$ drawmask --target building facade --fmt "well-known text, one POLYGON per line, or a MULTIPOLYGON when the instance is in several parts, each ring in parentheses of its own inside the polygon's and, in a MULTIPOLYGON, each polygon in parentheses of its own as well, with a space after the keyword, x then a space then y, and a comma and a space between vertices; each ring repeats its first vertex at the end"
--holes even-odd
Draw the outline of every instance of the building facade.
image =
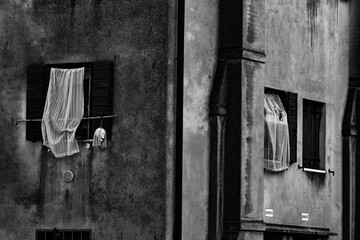
POLYGON ((360 211, 356 196, 357 181, 355 118, 357 89, 358 5, 355 1, 326 0, 286 1, 277 0, 139 1, 107 1, 93 0, 51 1, 30 0, 2 2, 0 10, 0 82, 1 86, 0 117, 1 134, 0 175, 0 239, 67 239, 185 239, 358 239, 356 211, 360 211), (85 99, 86 117, 93 118, 82 122, 82 132, 77 134, 80 153, 58 159, 42 144, 39 120, 42 116, 50 69, 55 68, 85 68, 85 99), (289 151, 286 170, 275 172, 264 168, 264 152, 267 147, 264 102, 269 93, 279 96, 288 117, 289 151), (107 148, 94 147, 93 133, 103 123, 107 133, 107 148))

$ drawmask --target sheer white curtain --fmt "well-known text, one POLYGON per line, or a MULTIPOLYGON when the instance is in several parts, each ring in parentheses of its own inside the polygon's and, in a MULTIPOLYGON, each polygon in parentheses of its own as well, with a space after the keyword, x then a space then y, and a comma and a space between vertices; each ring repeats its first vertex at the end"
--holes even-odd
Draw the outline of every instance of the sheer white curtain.
POLYGON ((288 128, 287 114, 279 96, 276 94, 265 94, 264 103, 265 130, 264 135, 264 165, 266 169, 273 171, 281 171, 287 169, 289 165, 290 155, 289 133, 288 128))
POLYGON ((70 69, 61 69, 51 68, 49 86, 42 119, 42 127, 43 145, 44 145, 50 148, 55 157, 62 157, 72 155, 80 151, 75 137, 75 133, 84 113, 84 95, 83 90, 84 68, 70 69))

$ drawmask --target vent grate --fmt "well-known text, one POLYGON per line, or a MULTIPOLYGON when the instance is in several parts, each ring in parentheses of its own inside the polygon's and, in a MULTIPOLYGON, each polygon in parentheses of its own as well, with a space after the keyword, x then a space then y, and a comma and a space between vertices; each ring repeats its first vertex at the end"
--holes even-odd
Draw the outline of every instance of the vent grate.
POLYGON ((56 229, 37 229, 36 231, 36 235, 35 240, 91 240, 91 230, 89 229, 73 230, 75 229, 58 229, 54 228, 56 229))

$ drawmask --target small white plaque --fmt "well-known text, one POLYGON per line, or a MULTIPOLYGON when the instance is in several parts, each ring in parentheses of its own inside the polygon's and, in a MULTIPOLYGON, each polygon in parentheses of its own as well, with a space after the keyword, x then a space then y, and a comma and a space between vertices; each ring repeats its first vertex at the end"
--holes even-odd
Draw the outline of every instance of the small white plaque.
POLYGON ((265 209, 265 216, 268 217, 273 218, 273 209, 265 209))
POLYGON ((301 213, 301 217, 302 221, 309 221, 309 213, 301 213))

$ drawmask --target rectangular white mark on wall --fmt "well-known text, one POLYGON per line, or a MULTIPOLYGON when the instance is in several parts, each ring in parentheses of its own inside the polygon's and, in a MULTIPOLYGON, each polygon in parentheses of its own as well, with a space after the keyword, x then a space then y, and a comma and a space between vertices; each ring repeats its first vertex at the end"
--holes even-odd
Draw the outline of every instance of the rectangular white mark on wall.
POLYGON ((309 213, 301 213, 301 217, 302 221, 309 221, 309 213))
POLYGON ((265 216, 268 217, 273 218, 273 209, 265 209, 265 216))

